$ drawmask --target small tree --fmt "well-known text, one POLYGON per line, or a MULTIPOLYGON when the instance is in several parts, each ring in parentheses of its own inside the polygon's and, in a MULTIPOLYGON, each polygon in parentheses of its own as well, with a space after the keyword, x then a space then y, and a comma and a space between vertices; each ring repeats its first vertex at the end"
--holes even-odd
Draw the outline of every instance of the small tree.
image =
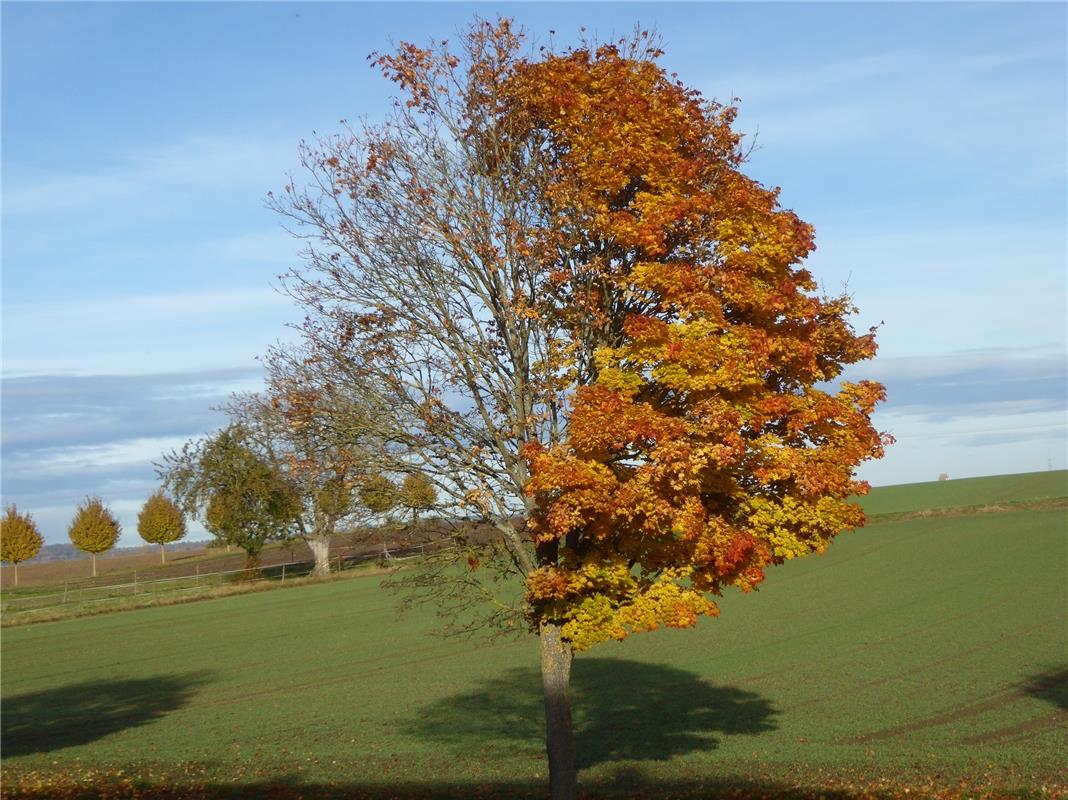
POLYGON ((147 499, 138 517, 138 531, 143 541, 160 545, 161 563, 165 563, 165 545, 184 538, 187 531, 184 516, 180 508, 160 490, 147 499))
POLYGON ((398 503, 398 488, 389 478, 383 475, 372 475, 366 479, 359 489, 359 494, 362 504, 373 514, 381 516, 394 509, 398 503))
POLYGON ((18 563, 36 557, 43 544, 43 538, 30 514, 19 514, 14 504, 8 507, 4 516, 0 521, 0 560, 14 565, 14 585, 18 587, 18 563))
POLYGON ((411 473, 405 477, 398 494, 400 505, 411 514, 413 524, 418 519, 420 515, 434 508, 437 502, 437 491, 428 477, 422 473, 411 473))
POLYGON ((112 548, 121 536, 121 526, 110 510, 106 508, 101 499, 89 496, 78 508, 68 530, 68 536, 76 548, 91 554, 92 560, 92 576, 97 577, 96 556, 112 548))
MULTIPOLYGON (((359 490, 360 500, 364 507, 375 517, 380 521, 398 506, 399 498, 399 490, 395 483, 385 476, 380 474, 373 474, 365 479, 359 490)), ((381 542, 382 550, 382 562, 385 563, 390 557, 384 537, 381 542)))

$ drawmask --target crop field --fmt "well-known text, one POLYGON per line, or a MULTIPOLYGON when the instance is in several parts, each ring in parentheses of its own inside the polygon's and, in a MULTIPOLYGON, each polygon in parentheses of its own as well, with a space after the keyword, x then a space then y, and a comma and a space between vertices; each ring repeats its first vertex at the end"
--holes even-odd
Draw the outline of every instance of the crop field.
MULTIPOLYGON (((666 630, 600 646, 576 657, 572 684, 582 794, 587 797, 1068 796, 1064 767, 1068 744, 1068 473, 1060 472, 878 489, 865 503, 876 514, 1007 502, 1009 510, 884 520, 839 537, 826 554, 772 569, 760 592, 724 596, 721 616, 684 631, 666 630)), ((244 797, 542 797, 547 783, 536 641, 529 637, 491 642, 440 639, 429 634, 440 624, 427 608, 402 615, 374 578, 359 578, 194 603, 12 628, 3 632, 2 715, 3 796, 244 797)))

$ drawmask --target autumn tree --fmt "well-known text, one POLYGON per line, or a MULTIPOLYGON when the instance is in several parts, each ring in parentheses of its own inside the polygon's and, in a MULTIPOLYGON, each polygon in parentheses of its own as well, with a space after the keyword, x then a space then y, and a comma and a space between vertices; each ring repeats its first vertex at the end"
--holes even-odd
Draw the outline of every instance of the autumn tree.
POLYGON ((30 513, 20 514, 13 503, 7 509, 0 521, 0 560, 14 565, 14 586, 18 587, 18 563, 34 558, 39 552, 43 544, 43 539, 30 513))
POLYGON ((147 499, 138 516, 138 533, 145 542, 160 545, 161 563, 165 563, 165 545, 179 540, 185 537, 187 530, 184 516, 180 508, 161 489, 147 499))
POLYGON ((282 541, 291 537, 300 508, 298 493, 282 473, 256 452, 250 432, 240 424, 232 424, 214 435, 201 440, 186 443, 181 450, 165 455, 159 471, 166 487, 186 514, 203 520, 205 526, 219 541, 238 546, 246 553, 246 569, 257 567, 262 549, 269 541, 282 541))
POLYGON ((69 539, 78 549, 91 554, 92 562, 92 576, 97 577, 96 559, 97 555, 111 549, 117 542, 121 534, 121 526, 110 510, 105 506, 100 498, 88 497, 78 508, 68 530, 69 539))
MULTIPOLYGON (((487 558, 467 558, 465 586, 495 565, 524 582, 523 616, 540 641, 552 797, 574 797, 575 775, 568 686, 573 653, 660 626, 687 627, 718 612, 714 598, 731 586, 749 592, 763 580, 765 567, 824 549, 837 532, 863 524, 863 513, 847 498, 868 488, 853 475, 860 461, 881 456, 883 441, 869 420, 883 387, 871 382, 834 384, 845 366, 875 354, 874 333, 853 331, 851 298, 823 295, 802 262, 814 247, 812 227, 778 204, 778 192, 745 176, 743 138, 732 128, 736 108, 705 99, 662 70, 655 40, 643 32, 615 43, 530 54, 508 20, 474 25, 454 52, 445 41, 423 48, 407 43, 372 60, 402 91, 389 120, 302 146, 306 183, 291 182, 272 203, 307 244, 305 269, 293 272, 287 286, 308 312, 305 335, 324 371, 380 392, 400 464, 430 477, 457 520, 483 519, 499 531, 487 558)), ((431 598, 444 596, 441 570, 428 579, 410 578, 408 588, 431 598)))
POLYGON ((236 396, 222 409, 248 432, 248 444, 292 485, 298 504, 294 534, 309 546, 315 561, 312 576, 329 575, 330 541, 342 523, 354 533, 365 529, 371 522, 393 508, 395 501, 396 487, 377 471, 381 453, 386 449, 377 421, 383 414, 375 406, 375 397, 358 387, 335 382, 330 375, 318 374, 306 366, 306 355, 299 347, 274 348, 267 357, 267 385, 264 392, 236 396), (375 497, 373 487, 383 479, 388 485, 375 497))

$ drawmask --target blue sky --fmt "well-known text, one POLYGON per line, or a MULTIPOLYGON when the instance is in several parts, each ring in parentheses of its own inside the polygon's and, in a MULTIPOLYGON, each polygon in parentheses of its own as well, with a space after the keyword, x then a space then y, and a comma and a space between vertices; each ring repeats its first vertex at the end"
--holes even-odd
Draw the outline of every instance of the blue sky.
POLYGON ((380 118, 393 87, 367 66, 366 55, 395 41, 452 38, 475 16, 513 15, 535 39, 567 43, 582 25, 602 37, 653 26, 665 37, 665 66, 711 98, 741 97, 739 128, 758 142, 747 171, 766 184, 781 186, 783 203, 816 226, 818 247, 809 267, 830 291, 847 286, 859 305, 858 328, 882 322, 880 356, 853 374, 884 380, 890 394, 877 422, 899 439, 884 460, 861 468, 875 485, 1065 467, 1068 319, 1066 204, 1066 8, 1063 3, 821 4, 688 4, 4 3, 2 7, 3 390, 2 499, 34 514, 49 542, 62 542, 74 506, 87 494, 102 495, 126 526, 122 544, 136 544, 135 513, 156 484, 152 460, 221 423, 209 406, 261 382, 256 358, 301 315, 276 289, 276 275, 295 265, 298 247, 262 203, 267 192, 282 187, 302 137, 337 131, 339 119, 380 118))

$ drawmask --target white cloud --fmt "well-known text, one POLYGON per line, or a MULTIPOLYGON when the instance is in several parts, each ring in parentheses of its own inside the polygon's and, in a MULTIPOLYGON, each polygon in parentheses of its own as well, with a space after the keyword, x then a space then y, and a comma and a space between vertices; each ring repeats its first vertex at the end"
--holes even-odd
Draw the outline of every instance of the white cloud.
POLYGON ((171 436, 169 437, 145 437, 94 445, 78 446, 43 452, 35 461, 35 468, 44 475, 53 472, 67 472, 73 469, 106 469, 123 466, 148 463, 159 459, 161 453, 180 448, 187 438, 183 436, 171 436))
POLYGON ((817 50, 787 71, 777 65, 774 72, 745 70, 733 74, 708 76, 701 83, 709 96, 741 98, 739 128, 749 133, 759 131, 758 142, 775 152, 811 151, 854 143, 872 145, 871 160, 879 161, 890 153, 911 151, 915 164, 933 156, 952 162, 985 154, 996 156, 984 164, 984 173, 969 174, 969 181, 991 177, 1032 180, 1061 178, 1065 175, 1063 85, 1053 77, 1064 67, 1064 49, 1034 48, 980 52, 913 47, 825 61, 817 50), (1048 64, 1049 81, 1020 80, 1021 69, 1031 75, 1048 64), (1004 159, 1010 141, 1027 152, 1027 158, 1004 159))
POLYGON ((210 409, 224 401, 231 392, 263 387, 261 369, 233 369, 147 375, 51 375, 3 379, 3 460, 0 464, 3 499, 33 513, 49 542, 64 541, 66 526, 78 501, 88 495, 101 496, 116 512, 127 531, 122 543, 136 543, 136 513, 147 496, 159 486, 154 464, 166 452, 180 447, 185 441, 208 434, 225 423, 225 415, 210 409))

